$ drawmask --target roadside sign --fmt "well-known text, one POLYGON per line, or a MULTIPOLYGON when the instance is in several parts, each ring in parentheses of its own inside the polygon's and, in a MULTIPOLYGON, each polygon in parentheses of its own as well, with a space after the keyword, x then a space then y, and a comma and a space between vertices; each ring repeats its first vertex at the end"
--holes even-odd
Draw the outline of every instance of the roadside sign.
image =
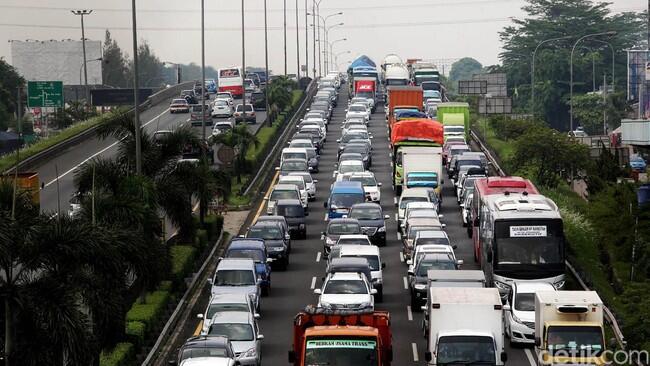
POLYGON ((39 107, 58 107, 60 108, 64 106, 63 99, 63 81, 28 81, 28 107, 32 108, 39 107))

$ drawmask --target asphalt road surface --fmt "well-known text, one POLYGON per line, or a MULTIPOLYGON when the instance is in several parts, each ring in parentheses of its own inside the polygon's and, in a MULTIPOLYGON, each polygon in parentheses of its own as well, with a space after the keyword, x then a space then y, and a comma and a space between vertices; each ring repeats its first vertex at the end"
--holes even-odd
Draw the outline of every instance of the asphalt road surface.
MULTIPOLYGON (((96 157, 108 158, 115 155, 118 147, 117 141, 112 138, 102 140, 93 138, 86 140, 38 166, 33 169, 39 174, 39 180, 46 185, 40 192, 41 210, 45 212, 58 212, 59 206, 62 214, 67 212, 69 207, 69 201, 75 191, 73 180, 76 169, 86 162, 96 157)), ((141 123, 146 131, 152 133, 158 130, 167 130, 172 129, 184 123, 189 123, 189 113, 171 114, 169 108, 170 99, 153 106, 139 115, 141 123)), ((266 117, 265 111, 256 111, 257 123, 248 125, 254 134, 262 125, 266 117)), ((193 128, 201 136, 201 126, 193 128)), ((207 126, 207 136, 211 135, 211 128, 207 126)), ((217 121, 222 119, 213 119, 217 121)))
MULTIPOLYGON (((308 304, 316 304, 318 299, 312 290, 321 286, 326 263, 322 256, 322 242, 319 237, 326 224, 323 203, 329 194, 330 186, 334 180, 332 174, 336 160, 337 140, 341 135, 340 124, 344 120, 347 103, 347 88, 343 85, 337 108, 333 112, 333 118, 328 130, 327 141, 321 155, 320 172, 314 175, 314 179, 318 179, 316 201, 309 203, 309 216, 307 222, 307 240, 293 240, 289 267, 287 271, 274 271, 272 277, 272 288, 269 296, 262 299, 262 317, 260 321, 261 333, 265 335, 262 351, 263 363, 267 365, 288 365, 287 353, 292 343, 292 322, 294 315, 308 304)), ((410 308, 410 299, 406 284, 407 266, 400 255, 402 245, 397 235, 395 196, 391 186, 391 172, 387 129, 384 111, 380 106, 373 115, 368 127, 373 136, 373 164, 370 169, 381 183, 381 206, 390 219, 387 223, 387 246, 381 248, 382 261, 387 264, 383 272, 384 286, 383 302, 374 304, 378 310, 390 311, 394 353, 393 365, 425 365, 424 353, 426 349, 426 343, 421 330, 422 312, 410 308)), ((464 269, 479 269, 473 258, 471 240, 467 236, 453 192, 451 183, 446 180, 443 190, 443 222, 447 224, 446 230, 453 244, 459 245, 455 255, 465 262, 464 269)), ((532 354, 530 349, 512 348, 506 346, 509 359, 506 364, 520 366, 531 364, 532 354)), ((201 322, 192 316, 190 323, 177 330, 185 334, 180 339, 187 339, 197 328, 201 322)), ((200 301, 195 308, 195 313, 204 313, 210 291, 205 287, 200 301)))

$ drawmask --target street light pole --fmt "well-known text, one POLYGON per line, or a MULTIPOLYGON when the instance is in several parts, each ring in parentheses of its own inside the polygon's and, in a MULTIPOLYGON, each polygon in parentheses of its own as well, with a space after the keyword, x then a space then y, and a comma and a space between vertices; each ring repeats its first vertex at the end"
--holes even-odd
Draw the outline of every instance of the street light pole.
MULTIPOLYGON (((201 83, 201 107, 202 105, 201 114, 202 140, 205 141, 206 137, 205 102, 205 42, 205 30, 204 15, 205 11, 204 4, 205 0, 201 0, 201 72, 202 76, 201 83)), ((204 163, 206 160, 206 149, 203 149, 203 155, 204 163)))
MULTIPOLYGON (((246 0, 241 0, 241 31, 242 53, 242 71, 241 69, 242 77, 242 85, 243 89, 242 102, 242 116, 245 124, 246 122, 246 100, 245 79, 246 69, 245 46, 245 24, 244 1, 246 0)), ((285 73, 286 71, 286 55, 285 57, 285 73)), ((268 81, 268 70, 267 72, 267 83, 268 81)), ((286 54, 286 45, 285 47, 285 56, 286 54)))
POLYGON ((283 0, 283 29, 284 49, 284 75, 287 76, 287 41, 286 12, 286 0, 283 0))
POLYGON ((573 100, 573 57, 575 49, 579 42, 587 38, 600 36, 605 35, 613 36, 618 32, 612 31, 607 32, 602 32, 590 34, 585 35, 578 39, 574 44, 571 51, 570 58, 570 131, 573 131, 573 100))
POLYGON ((179 84, 181 83, 181 64, 177 63, 164 61, 163 64, 166 65, 172 65, 176 67, 176 83, 179 84))
MULTIPOLYGON (((333 45, 338 42, 347 41, 347 38, 342 38, 333 41, 329 43, 330 49, 329 53, 330 61, 330 65, 334 63, 333 49, 333 45)), ((334 26, 330 27, 333 28, 334 26)))
POLYGON ((549 42, 571 38, 571 36, 563 36, 565 37, 560 37, 548 39, 542 41, 538 44, 533 52, 532 56, 531 73, 531 110, 534 118, 535 112, 535 57, 538 50, 542 45, 549 42))
MULTIPOLYGON (((84 18, 85 15, 90 15, 93 10, 88 10, 85 9, 81 10, 72 10, 71 12, 75 15, 80 16, 81 21, 82 41, 83 61, 83 65, 85 66, 87 62, 86 59, 85 35, 84 18)), ((84 82, 86 98, 86 103, 89 104, 89 95, 88 86, 87 71, 85 67, 84 68, 84 82)))
POLYGON ((265 99, 266 117, 269 123, 269 126, 272 126, 272 120, 269 116, 270 109, 268 97, 269 81, 268 56, 268 36, 267 13, 267 0, 264 0, 264 23, 265 57, 265 62, 266 84, 264 89, 265 95, 265 99))
POLYGON ((613 92, 615 89, 615 51, 612 44, 608 42, 596 39, 594 39, 590 41, 592 41, 607 45, 610 49, 612 53, 612 82, 611 87, 613 92))
POLYGON ((339 68, 338 57, 343 54, 349 54, 352 52, 348 50, 349 51, 344 51, 336 54, 335 56, 334 54, 334 62, 338 71, 339 68))
POLYGON ((79 71, 79 84, 82 85, 82 67, 84 70, 87 66, 87 63, 95 61, 103 61, 103 58, 100 57, 95 59, 84 61, 86 62, 82 64, 79 71))
POLYGON ((300 31, 299 26, 299 15, 298 0, 295 0, 295 9, 296 31, 296 52, 297 70, 296 74, 298 83, 300 83, 300 44, 299 35, 300 31))
POLYGON ((136 172, 139 176, 142 172, 142 158, 141 135, 141 128, 139 114, 139 82, 138 59, 137 29, 136 4, 136 0, 132 0, 132 26, 133 48, 133 70, 134 74, 133 78, 134 98, 134 122, 135 138, 136 160, 136 172))
POLYGON ((305 0, 305 17, 304 21, 305 27, 305 75, 307 78, 309 74, 309 63, 308 36, 308 4, 307 0, 305 0))
POLYGON ((312 28, 313 44, 313 78, 315 81, 316 77, 316 11, 315 13, 316 1, 314 0, 312 2, 312 22, 313 30, 312 28))

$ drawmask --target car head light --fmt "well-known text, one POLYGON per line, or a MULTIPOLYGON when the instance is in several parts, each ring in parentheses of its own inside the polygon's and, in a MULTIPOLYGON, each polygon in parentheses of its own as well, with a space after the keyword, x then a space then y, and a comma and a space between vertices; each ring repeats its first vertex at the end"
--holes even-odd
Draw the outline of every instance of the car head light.
POLYGON ((417 290, 425 290, 426 288, 426 284, 415 284, 414 287, 417 290))
POLYGON ((565 280, 561 280, 554 283, 553 284, 553 285, 556 290, 560 290, 564 287, 565 283, 565 280))
POLYGON ((335 243, 336 242, 328 237, 326 237, 326 244, 329 245, 334 245, 335 243))
POLYGON ((385 232, 386 230, 385 226, 381 226, 383 227, 379 227, 377 231, 380 232, 385 232))
POLYGON ((495 280, 494 283, 495 285, 499 290, 508 292, 511 289, 509 285, 506 283, 498 281, 495 280))
POLYGON ((248 358, 257 357, 257 352, 255 347, 252 347, 240 355, 240 357, 244 357, 248 358))
POLYGON ((359 307, 363 309, 365 308, 369 308, 373 306, 372 305, 370 302, 364 302, 359 305, 359 307))

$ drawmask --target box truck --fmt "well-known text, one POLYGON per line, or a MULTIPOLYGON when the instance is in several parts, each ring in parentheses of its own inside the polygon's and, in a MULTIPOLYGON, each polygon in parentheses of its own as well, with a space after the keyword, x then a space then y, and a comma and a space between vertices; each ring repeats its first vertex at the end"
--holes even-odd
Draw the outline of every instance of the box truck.
POLYGON ((442 186, 444 183, 442 165, 442 147, 409 147, 402 150, 403 184, 407 188, 426 187, 430 187, 434 189, 441 199, 442 186))
POLYGON ((607 364, 604 354, 605 348, 603 318, 603 304, 596 291, 540 291, 535 294, 535 347, 538 363, 546 365, 564 365, 569 364, 592 365, 603 365, 607 364))
POLYGON ((425 355, 428 365, 458 364, 460 360, 462 364, 477 364, 504 365, 507 359, 507 355, 504 347, 504 330, 502 318, 502 304, 497 288, 469 288, 453 287, 441 288, 431 287, 429 291, 428 312, 429 321, 428 346, 425 355))
POLYGON ((469 122, 469 103, 447 102, 438 104, 437 109, 437 119, 443 124, 445 137, 451 135, 463 135, 468 142, 470 129, 469 122))

